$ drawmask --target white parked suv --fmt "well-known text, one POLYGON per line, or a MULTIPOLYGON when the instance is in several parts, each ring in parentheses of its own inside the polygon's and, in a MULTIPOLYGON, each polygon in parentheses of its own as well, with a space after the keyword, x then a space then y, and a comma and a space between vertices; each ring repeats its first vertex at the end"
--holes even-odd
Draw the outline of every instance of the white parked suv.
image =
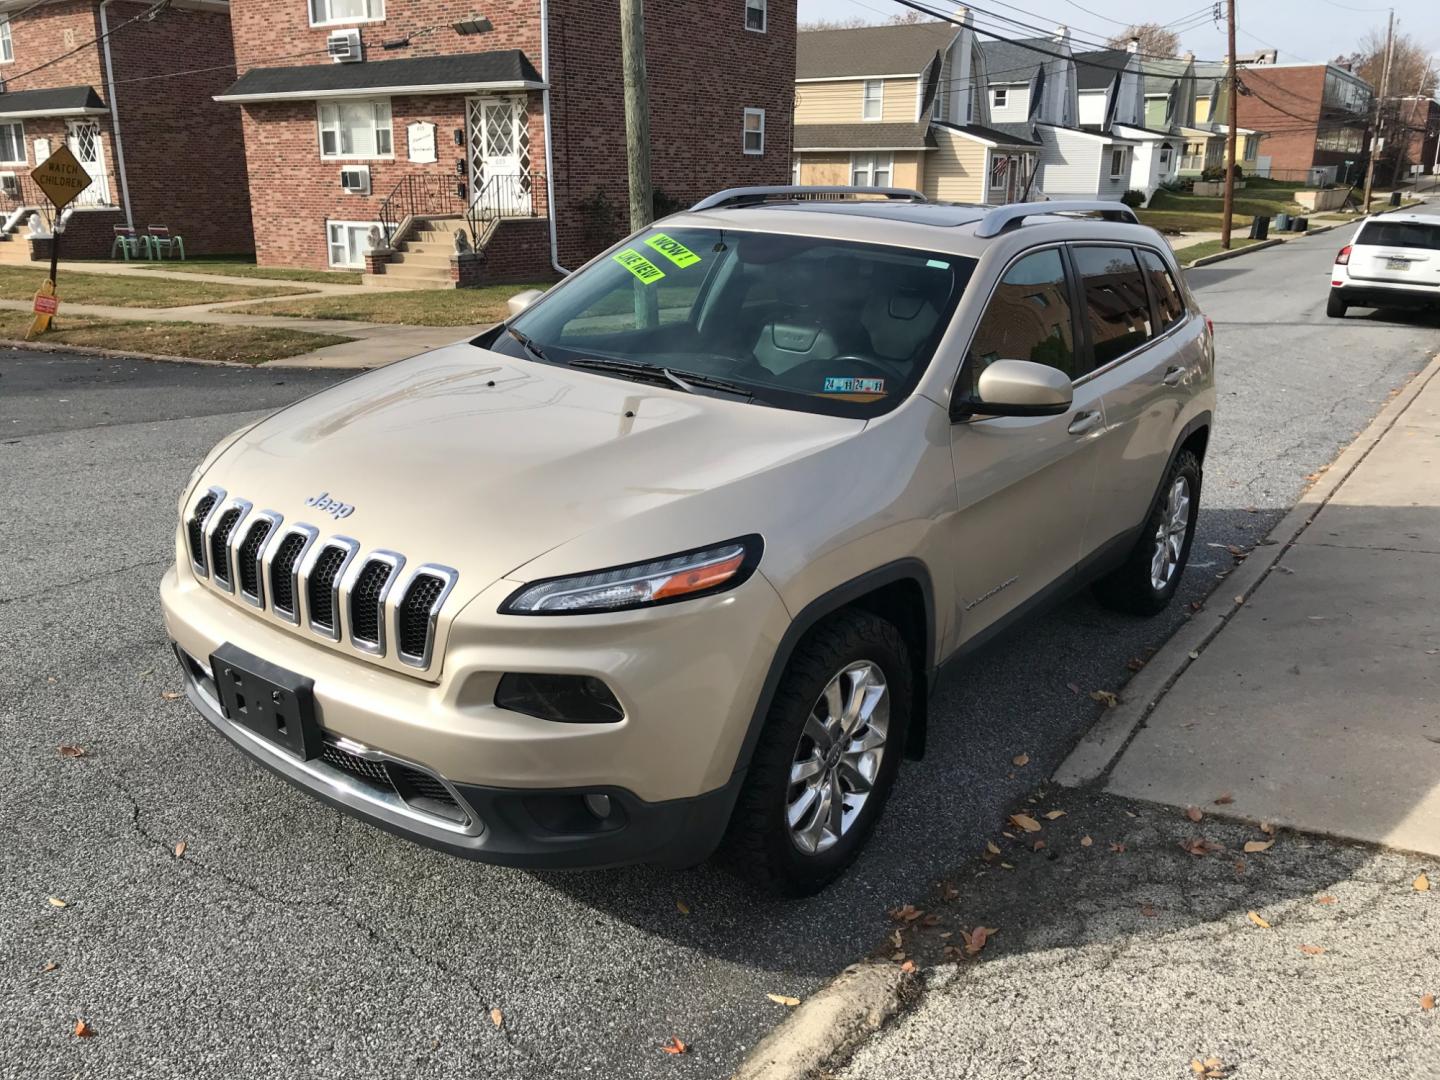
POLYGON ((1351 240, 1336 254, 1326 315, 1336 318, 1344 317, 1349 307, 1394 308, 1440 308, 1440 215, 1420 213, 1398 213, 1364 219, 1351 240))

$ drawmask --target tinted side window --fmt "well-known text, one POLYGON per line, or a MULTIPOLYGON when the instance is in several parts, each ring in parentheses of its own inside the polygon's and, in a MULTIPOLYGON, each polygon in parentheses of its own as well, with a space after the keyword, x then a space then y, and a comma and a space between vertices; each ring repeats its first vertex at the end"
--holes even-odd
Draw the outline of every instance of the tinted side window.
POLYGON ((1184 302, 1178 287, 1168 268, 1159 255, 1151 251, 1141 249, 1139 253, 1142 265, 1151 282, 1156 298, 1161 333, 1183 319, 1185 309, 1184 302))
POLYGON ((1058 368, 1074 379, 1077 375, 1072 315, 1063 262, 1059 249, 1048 249, 1024 256, 1010 267, 997 286, 974 334, 958 391, 961 395, 973 394, 980 372, 997 359, 1026 360, 1058 368))
POLYGON ((1121 247, 1076 246, 1073 250, 1079 274, 1093 346, 1095 367, 1102 367, 1144 344, 1154 336, 1147 292, 1133 249, 1121 247))

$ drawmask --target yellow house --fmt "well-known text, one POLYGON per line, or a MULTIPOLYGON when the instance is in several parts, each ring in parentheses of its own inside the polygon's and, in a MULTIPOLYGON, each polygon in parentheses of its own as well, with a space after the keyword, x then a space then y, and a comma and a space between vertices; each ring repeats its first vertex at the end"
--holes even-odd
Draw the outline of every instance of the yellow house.
POLYGON ((793 168, 795 184, 912 188, 936 200, 975 203, 999 203, 1022 200, 1030 187, 1039 145, 1027 134, 989 126, 989 103, 982 55, 966 10, 956 15, 963 25, 940 22, 801 32, 798 36, 793 168))

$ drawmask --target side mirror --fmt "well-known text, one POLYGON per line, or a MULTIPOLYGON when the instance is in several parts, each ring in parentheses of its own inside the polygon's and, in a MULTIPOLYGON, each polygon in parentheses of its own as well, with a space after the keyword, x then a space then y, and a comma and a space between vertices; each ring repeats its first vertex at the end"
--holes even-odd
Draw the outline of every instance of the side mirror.
POLYGON ((1073 400, 1071 379, 1063 372, 1050 366, 1022 360, 996 360, 979 375, 976 395, 952 404, 952 418, 962 419, 974 416, 1019 416, 1032 417, 1061 415, 1070 410, 1073 400))
POLYGON ((507 302, 507 308, 510 317, 518 316, 544 296, 544 291, 537 289, 529 289, 516 294, 509 298, 507 302))

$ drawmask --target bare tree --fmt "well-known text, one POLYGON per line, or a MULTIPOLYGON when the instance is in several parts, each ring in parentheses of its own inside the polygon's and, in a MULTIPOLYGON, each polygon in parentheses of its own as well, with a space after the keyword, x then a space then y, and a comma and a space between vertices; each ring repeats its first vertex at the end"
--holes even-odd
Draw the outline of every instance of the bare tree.
POLYGON ((797 28, 802 31, 853 29, 871 25, 911 25, 938 21, 917 11, 908 10, 888 17, 878 24, 872 23, 861 17, 833 20, 821 20, 800 24, 797 28))
POLYGON ((1139 51, 1143 54, 1152 57, 1173 57, 1178 55, 1180 40, 1178 34, 1158 24, 1152 23, 1146 23, 1130 26, 1108 39, 1107 45, 1112 48, 1126 48, 1132 38, 1139 38, 1139 51))
MULTIPOLYGON (((1394 39, 1391 75, 1391 94, 1395 96, 1421 95, 1429 96, 1435 93, 1440 72, 1440 61, 1412 36, 1402 32, 1396 32, 1394 39)), ((1385 34, 1383 30, 1371 30, 1361 42, 1358 51, 1335 58, 1336 62, 1351 69, 1378 91, 1385 54, 1385 34)))

